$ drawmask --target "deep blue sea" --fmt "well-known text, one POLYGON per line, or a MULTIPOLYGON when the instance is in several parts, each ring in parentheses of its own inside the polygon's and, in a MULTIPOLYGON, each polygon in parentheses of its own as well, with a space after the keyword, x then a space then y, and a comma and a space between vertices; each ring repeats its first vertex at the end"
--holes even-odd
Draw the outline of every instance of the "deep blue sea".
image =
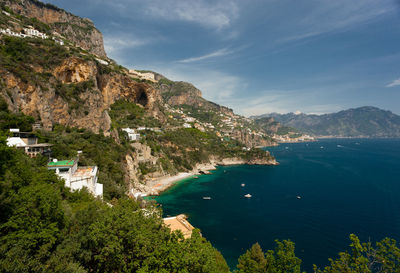
POLYGON ((281 164, 277 166, 238 166, 220 167, 210 175, 203 175, 196 179, 188 179, 180 182, 157 198, 164 211, 164 216, 183 213, 187 214, 192 225, 201 229, 202 234, 223 254, 232 269, 236 266, 237 258, 255 243, 259 242, 264 251, 275 248, 274 239, 290 239, 296 243, 296 255, 303 260, 302 269, 311 272, 312 265, 325 266, 329 257, 337 257, 337 253, 347 249, 349 244, 348 234, 354 233, 363 241, 377 241, 389 236, 400 241, 400 140, 380 139, 330 139, 309 143, 283 144, 277 147, 268 148, 281 164), (249 200, 243 196, 248 192, 253 196, 249 200), (203 196, 210 196, 212 200, 203 200, 203 196))

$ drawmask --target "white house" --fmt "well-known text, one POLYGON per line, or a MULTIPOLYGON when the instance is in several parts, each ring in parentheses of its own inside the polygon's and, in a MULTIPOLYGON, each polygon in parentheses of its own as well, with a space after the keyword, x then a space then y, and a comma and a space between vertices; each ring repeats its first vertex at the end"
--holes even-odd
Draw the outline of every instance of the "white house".
POLYGON ((185 128, 192 128, 192 125, 187 123, 184 123, 183 126, 185 128))
POLYGON ((47 168, 50 170, 54 170, 58 176, 65 180, 65 186, 73 190, 79 190, 83 188, 83 187, 87 188, 90 193, 97 197, 102 198, 103 194, 103 184, 97 183, 98 175, 98 170, 97 166, 90 166, 78 167, 78 160, 67 160, 59 161, 54 158, 52 162, 48 163, 47 168))
POLYGON ((134 129, 128 128, 122 128, 122 131, 125 131, 128 135, 129 140, 131 141, 135 141, 140 140, 140 134, 136 133, 134 129))
POLYGON ((38 139, 34 133, 30 132, 22 132, 18 129, 9 129, 13 136, 7 138, 7 145, 10 147, 15 147, 24 150, 25 153, 31 157, 35 157, 39 155, 50 156, 51 152, 51 148, 52 144, 44 143, 38 143, 38 139))

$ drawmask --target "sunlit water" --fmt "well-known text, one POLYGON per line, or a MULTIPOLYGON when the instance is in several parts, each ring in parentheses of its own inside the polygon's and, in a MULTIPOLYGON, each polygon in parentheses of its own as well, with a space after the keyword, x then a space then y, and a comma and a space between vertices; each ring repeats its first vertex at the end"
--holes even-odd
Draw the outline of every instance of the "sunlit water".
POLYGON ((164 209, 164 216, 183 213, 187 214, 192 225, 201 229, 202 234, 222 253, 231 267, 235 267, 238 257, 255 242, 259 242, 264 250, 275 248, 274 239, 290 239, 296 243, 296 253, 303 261, 303 269, 310 271, 314 263, 320 266, 326 265, 328 257, 335 257, 339 251, 346 250, 349 244, 348 235, 353 232, 363 240, 380 240, 387 236, 400 240, 400 140, 334 139, 311 143, 285 144, 269 149, 280 162, 280 166, 240 166, 220 167, 210 175, 203 175, 196 179, 188 179, 180 182, 156 199, 164 209), (247 193, 251 194, 253 198, 244 198, 247 193), (212 197, 204 201, 203 197, 212 197))

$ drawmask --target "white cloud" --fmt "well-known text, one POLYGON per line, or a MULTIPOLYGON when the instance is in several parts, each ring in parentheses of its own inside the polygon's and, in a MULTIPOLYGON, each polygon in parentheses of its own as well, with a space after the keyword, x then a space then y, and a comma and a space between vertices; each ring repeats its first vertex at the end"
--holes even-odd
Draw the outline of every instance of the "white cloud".
POLYGON ((96 0, 89 0, 96 4, 100 5, 99 1, 105 6, 119 13, 121 17, 129 18, 141 18, 149 21, 153 20, 157 21, 161 20, 190 22, 199 24, 205 27, 218 29, 219 30, 230 26, 234 20, 239 16, 239 10, 237 0, 217 0, 213 1, 203 0, 184 0, 180 1, 172 0, 120 0, 116 1, 96 0))
POLYGON ((224 56, 228 55, 233 53, 235 51, 229 50, 226 48, 224 48, 202 56, 197 57, 193 57, 181 60, 180 60, 177 62, 184 63, 188 63, 201 61, 212 58, 224 56))
POLYGON ((301 16, 300 18, 296 17, 288 20, 286 25, 287 29, 285 37, 278 39, 277 43, 291 42, 299 40, 307 39, 328 33, 346 31, 360 25, 368 23, 373 20, 390 12, 394 12, 393 4, 391 0, 384 0, 380 1, 372 0, 354 0, 350 1, 346 0, 338 0, 334 1, 326 0, 310 0, 305 2, 309 3, 309 8, 300 12, 301 16))
POLYGON ((394 81, 387 85, 385 86, 389 88, 391 87, 400 86, 400 78, 395 80, 394 81))
POLYGON ((104 38, 104 46, 107 53, 108 54, 118 53, 120 50, 128 48, 135 48, 149 44, 152 41, 148 40, 139 38, 130 37, 127 37, 123 35, 115 35, 111 36, 105 35, 104 38))
POLYGON ((178 64, 174 66, 164 67, 154 67, 154 69, 172 80, 179 81, 186 81, 191 83, 199 89, 202 93, 204 98, 211 101, 227 106, 231 106, 229 104, 230 98, 239 96, 241 91, 247 88, 246 82, 240 77, 215 70, 206 70, 198 68, 194 68, 184 64, 178 64))
POLYGON ((162 19, 174 21, 178 20, 197 23, 204 26, 220 29, 229 26, 238 15, 238 7, 235 0, 221 0, 215 1, 193 0, 178 1, 174 0, 147 0, 146 2, 145 8, 148 14, 158 19, 162 19))
MULTIPOLYGON (((244 99, 238 100, 236 103, 234 102, 230 104, 235 108, 233 109, 238 109, 240 114, 242 114, 246 116, 257 115, 274 112, 281 113, 286 113, 293 112, 294 109, 298 109, 299 106, 304 108, 300 111, 303 113, 316 113, 321 114, 329 112, 335 112, 341 110, 343 110, 343 106, 335 104, 305 104, 306 99, 299 99, 298 96, 292 95, 295 93, 285 94, 284 92, 277 90, 270 90, 271 93, 258 97, 251 96, 244 99), (279 94, 280 91, 283 94, 279 94)), ((299 110, 295 112, 300 112, 299 110)))

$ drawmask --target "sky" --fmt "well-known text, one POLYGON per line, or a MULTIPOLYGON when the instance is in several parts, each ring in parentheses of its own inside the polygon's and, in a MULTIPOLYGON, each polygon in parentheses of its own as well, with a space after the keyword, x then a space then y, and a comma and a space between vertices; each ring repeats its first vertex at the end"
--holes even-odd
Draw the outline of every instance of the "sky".
POLYGON ((188 0, 46 0, 51 3, 79 16, 90 18, 103 34, 106 52, 108 56, 127 68, 150 70, 160 73, 172 80, 190 82, 200 89, 205 98, 233 109, 237 113, 247 116, 273 112, 285 113, 299 111, 305 113, 328 113, 363 106, 374 106, 400 114, 400 0, 188 0))

